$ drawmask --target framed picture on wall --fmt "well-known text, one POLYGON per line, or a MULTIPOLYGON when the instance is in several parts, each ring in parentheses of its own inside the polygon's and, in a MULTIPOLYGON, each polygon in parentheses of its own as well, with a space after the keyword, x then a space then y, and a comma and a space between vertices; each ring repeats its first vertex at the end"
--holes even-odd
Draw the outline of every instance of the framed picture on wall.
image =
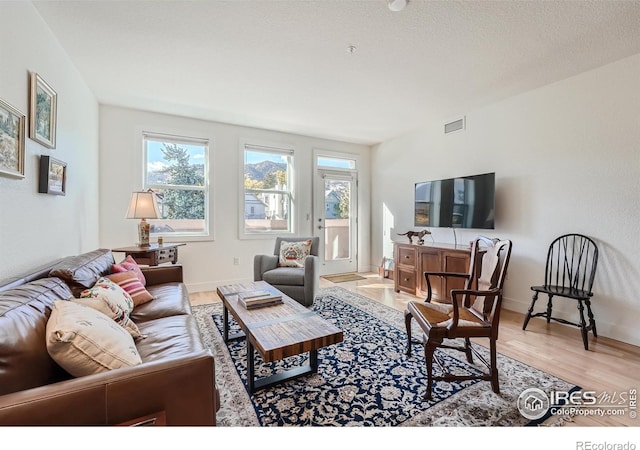
POLYGON ((57 101, 57 94, 36 72, 30 72, 30 106, 29 119, 30 117, 29 137, 35 141, 49 148, 56 148, 56 142, 57 101))
POLYGON ((25 143, 25 115, 9 104, 0 99, 0 174, 15 177, 24 178, 25 143))
POLYGON ((66 171, 67 164, 66 163, 46 155, 42 155, 40 158, 39 193, 42 193, 56 195, 66 195, 66 180, 67 176, 66 171))

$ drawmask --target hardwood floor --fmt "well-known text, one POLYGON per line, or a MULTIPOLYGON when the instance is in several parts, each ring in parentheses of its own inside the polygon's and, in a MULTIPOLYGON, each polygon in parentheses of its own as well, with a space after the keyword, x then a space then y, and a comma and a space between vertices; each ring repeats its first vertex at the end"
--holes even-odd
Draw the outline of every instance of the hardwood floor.
MULTIPOLYGON (((628 392, 633 388, 640 390, 640 347, 635 346, 603 337, 590 338, 589 351, 584 350, 581 336, 578 329, 557 323, 546 324, 545 320, 538 318, 532 319, 526 331, 522 331, 523 314, 503 309, 501 320, 498 352, 537 368, 582 387, 585 390, 595 391, 597 395, 606 394, 619 396, 621 392, 628 392)), ((367 279, 336 284, 321 278, 319 287, 339 286, 365 296, 388 306, 404 311, 407 302, 418 298, 405 293, 396 293, 393 288, 393 280, 380 278, 377 274, 361 274, 367 279)), ((631 418, 627 410, 624 415, 604 417, 594 416, 577 416, 570 422, 566 422, 563 426, 640 426, 640 418, 631 418)), ((192 304, 202 304, 220 300, 215 292, 202 292, 190 294, 192 304)))

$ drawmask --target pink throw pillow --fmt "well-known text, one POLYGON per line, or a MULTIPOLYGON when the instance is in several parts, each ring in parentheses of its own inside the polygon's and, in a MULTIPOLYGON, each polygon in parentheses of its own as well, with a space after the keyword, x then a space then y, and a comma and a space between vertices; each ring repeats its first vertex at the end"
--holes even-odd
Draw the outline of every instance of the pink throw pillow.
POLYGON ((116 273, 107 276, 107 278, 114 282, 128 293, 131 297, 135 307, 153 300, 154 298, 145 288, 139 280, 133 270, 128 272, 116 273))
POLYGON ((128 272, 133 270, 143 286, 146 286, 146 279, 142 271, 137 263, 130 254, 121 263, 112 265, 112 271, 116 273, 128 272))

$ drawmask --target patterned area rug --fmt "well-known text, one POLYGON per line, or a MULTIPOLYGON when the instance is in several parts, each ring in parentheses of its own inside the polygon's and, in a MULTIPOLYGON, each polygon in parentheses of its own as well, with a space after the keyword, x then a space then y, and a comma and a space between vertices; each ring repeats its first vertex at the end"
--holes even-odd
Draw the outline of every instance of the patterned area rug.
MULTIPOLYGON (((422 348, 418 345, 410 358, 405 355, 406 336, 403 313, 340 287, 320 289, 312 309, 344 331, 344 339, 342 343, 320 349, 318 353, 319 368, 317 373, 257 392, 251 398, 246 391, 246 349, 244 341, 231 342, 228 347, 222 341, 222 302, 193 307, 194 313, 204 339, 216 357, 216 381, 221 397, 221 408, 217 415, 218 426, 523 426, 530 422, 517 411, 517 398, 524 389, 535 387, 548 391, 552 389, 571 390, 575 386, 539 370, 502 355, 498 356, 501 394, 493 393, 488 382, 472 380, 458 383, 436 382, 433 401, 423 400, 426 384, 426 372, 422 348)), ((479 371, 482 366, 475 367, 467 363, 463 354, 452 350, 441 350, 440 355, 448 368, 455 367, 455 372, 466 373, 479 371)), ((256 354, 256 375, 265 376, 302 362, 307 356, 297 356, 266 365, 256 354)))

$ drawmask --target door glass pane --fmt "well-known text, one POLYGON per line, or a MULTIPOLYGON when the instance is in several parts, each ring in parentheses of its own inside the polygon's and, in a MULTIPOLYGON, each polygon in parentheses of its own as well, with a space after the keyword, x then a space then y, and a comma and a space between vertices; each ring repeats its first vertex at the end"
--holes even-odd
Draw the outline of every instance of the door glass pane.
POLYGON ((351 247, 350 242, 351 237, 350 204, 352 181, 338 180, 326 178, 325 181, 325 261, 328 261, 351 258, 350 251, 351 247))

